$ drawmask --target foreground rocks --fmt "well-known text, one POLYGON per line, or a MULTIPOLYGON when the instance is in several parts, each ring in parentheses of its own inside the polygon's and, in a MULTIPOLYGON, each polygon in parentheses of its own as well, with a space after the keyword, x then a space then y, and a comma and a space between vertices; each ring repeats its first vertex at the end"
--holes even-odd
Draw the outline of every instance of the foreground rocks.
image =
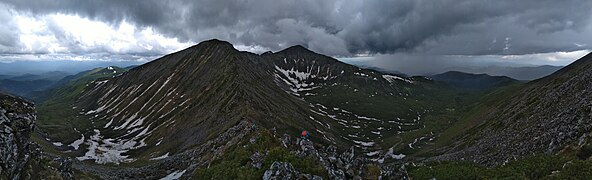
POLYGON ((36 117, 34 110, 33 104, 19 98, 7 95, 0 94, 0 175, 0 179, 19 179, 22 170, 29 159, 31 154, 31 149, 30 136, 33 130, 34 124, 36 117))
POLYGON ((58 157, 51 157, 41 151, 40 146, 31 140, 31 135, 34 131, 34 127, 36 119, 36 112, 33 104, 20 98, 0 93, 0 179, 10 179, 14 180, 23 179, 72 179, 72 172, 70 168, 71 162, 58 157))
MULTIPOLYGON (((325 148, 317 149, 311 140, 308 139, 294 138, 294 141, 290 141, 290 135, 284 134, 280 140, 288 149, 293 149, 292 153, 300 157, 312 157, 318 160, 326 171, 330 179, 361 179, 371 177, 382 179, 409 179, 406 171, 404 162, 391 156, 392 152, 390 151, 384 154, 381 161, 376 161, 366 158, 362 153, 356 154, 354 147, 352 147, 340 154, 337 151, 337 147, 331 145, 325 148), (378 172, 371 172, 371 168, 378 169, 378 172), (388 163, 384 161, 388 159, 388 163)), ((311 178, 303 178, 307 180, 311 178)))
POLYGON ((291 179, 306 179, 317 180, 321 180, 323 179, 319 176, 301 173, 295 170, 291 163, 285 162, 274 162, 268 170, 266 170, 264 174, 262 179, 265 180, 270 180, 291 179))

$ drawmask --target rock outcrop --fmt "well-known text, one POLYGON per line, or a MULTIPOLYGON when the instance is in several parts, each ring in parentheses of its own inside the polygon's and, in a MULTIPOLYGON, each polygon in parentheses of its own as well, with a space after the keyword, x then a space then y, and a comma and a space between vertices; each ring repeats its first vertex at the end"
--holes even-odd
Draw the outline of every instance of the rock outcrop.
POLYGON ((291 163, 285 162, 274 162, 268 170, 266 170, 262 179, 265 180, 277 180, 300 179, 321 180, 323 179, 319 176, 301 173, 295 170, 291 163))
POLYGON ((30 136, 33 131, 34 125, 36 118, 35 110, 33 104, 22 99, 0 93, 0 173, 0 179, 19 179, 22 170, 29 160, 31 153, 31 147, 30 136))
MULTIPOLYGON (((378 178, 385 179, 408 179, 404 163, 397 158, 390 157, 389 152, 392 154, 390 151, 385 154, 385 158, 379 162, 366 158, 361 154, 356 155, 353 145, 350 149, 340 154, 337 153, 337 147, 333 146, 329 146, 325 148, 317 149, 311 140, 307 139, 297 138, 290 142, 290 135, 284 134, 280 140, 288 149, 295 149, 291 152, 300 157, 312 157, 318 160, 326 171, 330 179, 362 179, 362 177, 368 177, 367 166, 375 166, 380 168, 380 174, 377 174, 378 178), (396 160, 388 163, 383 161, 389 157, 396 160)), ((271 171, 272 172, 282 174, 281 171, 271 171)))

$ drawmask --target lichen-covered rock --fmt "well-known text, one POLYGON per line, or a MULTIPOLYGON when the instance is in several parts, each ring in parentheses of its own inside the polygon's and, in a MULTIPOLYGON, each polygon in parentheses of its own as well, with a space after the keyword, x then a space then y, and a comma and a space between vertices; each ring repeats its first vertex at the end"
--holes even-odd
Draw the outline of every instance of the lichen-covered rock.
POLYGON ((288 147, 290 144, 290 136, 287 134, 283 134, 282 139, 281 137, 281 142, 284 147, 288 147))
POLYGON ((314 155, 319 154, 313 145, 312 141, 311 141, 307 139, 298 139, 298 145, 300 146, 300 150, 297 153, 298 156, 302 157, 310 155, 314 155))
POLYGON ((274 162, 269 169, 265 171, 263 178, 263 180, 268 180, 287 179, 295 179, 297 173, 293 166, 290 163, 286 162, 274 162))
POLYGON ((251 165, 256 168, 259 169, 260 169, 263 163, 265 155, 261 153, 257 152, 256 152, 250 156, 251 161, 251 165))
POLYGON ((23 179, 73 179, 73 172, 71 168, 72 160, 57 157, 44 153, 39 145, 32 141, 30 137, 34 130, 34 126, 36 119, 36 112, 33 104, 20 98, 0 93, 0 179, 10 179, 14 180, 23 179))
POLYGON ((0 179, 19 179, 20 173, 30 157, 29 145, 31 144, 30 139, 30 135, 33 131, 34 124, 36 117, 33 104, 22 99, 0 93, 0 179))
POLYGON ((321 180, 323 179, 319 176, 307 174, 301 173, 295 170, 291 163, 285 162, 274 162, 270 167, 268 170, 266 170, 264 174, 262 179, 265 180, 281 180, 300 179, 321 180))

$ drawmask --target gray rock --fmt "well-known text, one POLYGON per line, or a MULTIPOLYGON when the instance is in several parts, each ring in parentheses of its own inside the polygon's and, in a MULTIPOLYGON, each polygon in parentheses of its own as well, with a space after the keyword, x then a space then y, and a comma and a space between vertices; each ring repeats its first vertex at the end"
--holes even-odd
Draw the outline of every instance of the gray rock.
POLYGON ((251 165, 256 168, 259 169, 261 168, 263 161, 265 156, 262 154, 258 152, 256 152, 250 156, 251 161, 251 165))
POLYGON ((283 134, 282 139, 281 137, 281 142, 284 147, 288 147, 290 144, 290 136, 287 134, 283 134))
POLYGON ((32 143, 30 140, 30 134, 32 133, 36 117, 33 104, 19 98, 7 95, 0 94, 0 179, 19 179, 21 176, 21 172, 31 156, 31 148, 29 147, 32 143))
POLYGON ((263 176, 263 180, 269 180, 288 179, 294 179, 297 177, 297 173, 293 166, 289 163, 287 162, 274 162, 268 170, 266 170, 263 176))
POLYGON ((301 173, 295 170, 291 163, 285 162, 274 162, 270 167, 268 170, 266 170, 262 178, 264 180, 281 180, 300 179, 321 180, 322 180, 322 177, 314 175, 301 173))

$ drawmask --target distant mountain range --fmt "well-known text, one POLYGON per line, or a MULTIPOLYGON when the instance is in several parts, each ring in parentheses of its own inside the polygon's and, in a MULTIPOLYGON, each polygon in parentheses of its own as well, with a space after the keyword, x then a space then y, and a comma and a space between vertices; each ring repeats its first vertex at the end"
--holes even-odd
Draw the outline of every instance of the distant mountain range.
POLYGON ((38 74, 26 74, 17 76, 5 75, 0 75, 0 90, 11 94, 28 97, 34 92, 38 92, 46 90, 54 86, 56 82, 69 75, 67 73, 59 71, 54 71, 50 72, 46 72, 38 74))
POLYGON ((455 71, 451 71, 445 73, 429 76, 432 80, 443 82, 457 88, 465 89, 478 90, 487 90, 505 86, 520 82, 516 80, 505 76, 492 76, 485 74, 473 74, 455 71))
POLYGON ((558 66, 542 65, 544 66, 520 67, 503 67, 499 66, 477 67, 472 68, 468 67, 449 68, 450 71, 457 71, 469 73, 486 74, 494 76, 506 76, 514 79, 521 80, 532 80, 541 78, 551 74, 564 67, 558 66))
MULTIPOLYGON (((379 67, 375 67, 368 63, 363 63, 357 62, 356 65, 364 68, 371 69, 387 73, 396 74, 403 76, 432 76, 437 74, 441 74, 446 72, 453 71, 476 74, 485 74, 493 76, 506 76, 517 80, 524 81, 528 81, 533 80, 544 77, 551 74, 556 71, 562 68, 564 66, 553 66, 549 65, 535 66, 514 66, 492 65, 484 65, 478 66, 474 65, 468 66, 443 67, 438 70, 432 70, 429 72, 425 72, 418 70, 413 70, 409 72, 402 70, 398 71, 390 69, 379 67)), ((416 64, 419 65, 424 65, 422 64, 416 64)))

